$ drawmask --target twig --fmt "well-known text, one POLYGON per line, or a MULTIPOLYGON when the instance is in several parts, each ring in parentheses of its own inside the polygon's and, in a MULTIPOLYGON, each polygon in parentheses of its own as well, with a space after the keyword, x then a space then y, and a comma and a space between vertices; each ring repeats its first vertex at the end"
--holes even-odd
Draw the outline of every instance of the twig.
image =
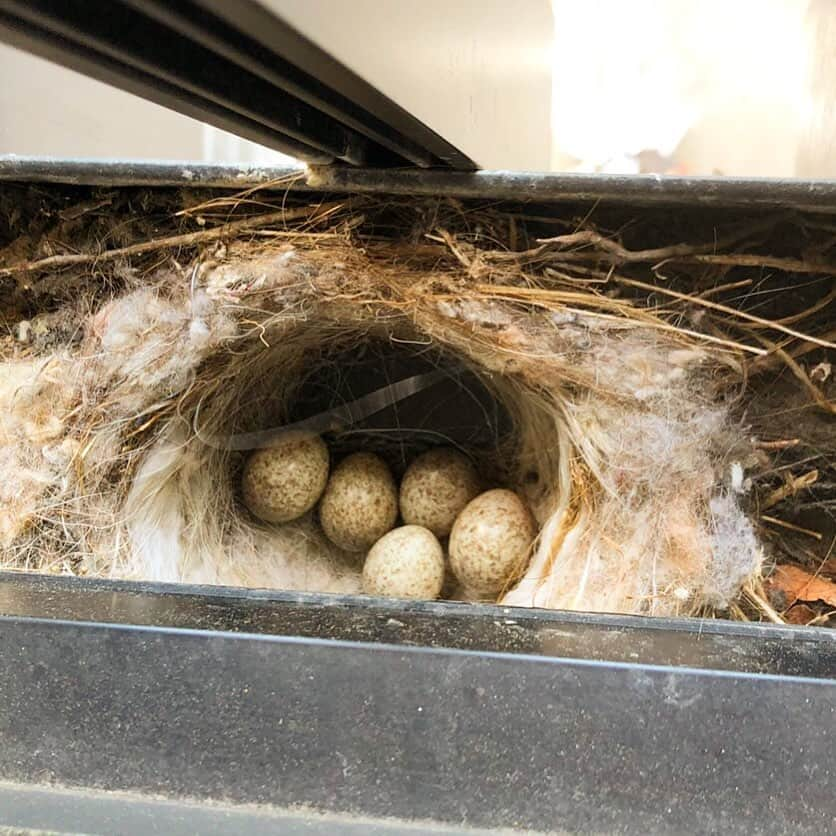
POLYGON ((671 297, 690 302, 709 309, 715 310, 782 332, 799 339, 815 343, 822 347, 836 349, 836 343, 798 332, 776 321, 768 320, 728 306, 702 298, 663 287, 620 276, 613 276, 613 280, 617 283, 653 292, 658 292, 671 297))
POLYGON ((438 231, 440 238, 427 234, 426 237, 431 240, 440 241, 445 243, 457 260, 469 271, 472 267, 472 263, 461 251, 452 235, 447 230, 439 229, 438 231))
POLYGON ((752 327, 761 328, 773 328, 777 325, 789 325, 803 320, 809 317, 830 305, 836 298, 836 286, 831 291, 820 299, 810 307, 798 313, 770 321, 770 325, 762 324, 756 324, 752 327))
POLYGON ((770 493, 761 505, 761 509, 766 510, 778 504, 787 498, 812 485, 817 481, 819 474, 818 470, 812 470, 805 474, 791 479, 783 485, 770 493))
MULTIPOLYGON (((781 359, 772 352, 766 352, 764 355, 750 362, 749 369, 749 374, 754 375, 758 374, 780 365, 781 359)), ((792 350, 787 352, 792 358, 797 359, 819 348, 818 344, 808 341, 806 341, 798 345, 794 346, 792 350)), ((822 338, 833 341, 836 340, 836 329, 832 329, 824 334, 822 338)), ((789 339, 776 345, 776 349, 789 345, 793 341, 789 339)))
MULTIPOLYGON (((605 273, 598 276, 585 277, 571 274, 556 270, 554 267, 545 267, 543 273, 545 277, 552 279, 556 279, 570 283, 576 284, 605 284, 609 281, 609 277, 605 273)), ((572 270, 577 272, 577 268, 573 265, 572 270)))
POLYGON ((740 606, 734 602, 729 603, 729 610, 736 620, 749 622, 750 620, 740 606))
POLYGON ((710 288, 702 293, 698 294, 701 298, 705 299, 711 296, 717 295, 726 291, 751 286, 753 282, 752 278, 743 280, 732 282, 710 288))
POLYGON ((23 272, 30 272, 63 268, 76 265, 112 260, 118 258, 138 255, 156 250, 190 246, 215 240, 271 224, 318 215, 314 220, 319 221, 341 208, 343 204, 336 202, 313 207, 308 206, 284 210, 245 218, 205 230, 146 241, 131 245, 98 253, 64 254, 47 257, 36 261, 16 264, 0 269, 0 278, 23 272))
POLYGON ((743 590, 744 594, 767 618, 771 622, 777 624, 786 624, 785 619, 773 608, 769 602, 761 584, 759 583, 760 589, 756 590, 753 582, 750 582, 743 590))
POLYGON ((91 212, 104 207, 112 205, 113 201, 113 194, 104 197, 98 200, 76 204, 58 212, 59 217, 64 221, 70 221, 75 220, 91 212))
POLYGON ((788 439, 768 441, 756 441, 754 446, 760 449, 769 450, 781 450, 796 446, 801 443, 799 438, 794 438, 792 439, 788 439))
POLYGON ((760 518, 766 522, 781 527, 801 533, 819 540, 823 540, 823 536, 820 532, 805 528, 774 517, 762 514, 760 518))
POLYGON ((755 480, 761 479, 789 469, 795 468, 813 461, 823 458, 822 454, 815 454, 801 459, 797 461, 790 462, 786 464, 765 470, 753 476, 755 480))
POLYGON ((663 262, 667 260, 679 260, 685 257, 714 253, 718 250, 732 245, 751 235, 772 227, 778 222, 779 218, 771 217, 735 231, 724 237, 703 244, 693 245, 681 243, 659 248, 633 251, 627 249, 617 242, 600 234, 594 230, 582 230, 571 234, 544 239, 539 239, 540 248, 557 246, 561 248, 572 247, 595 246, 618 264, 642 262, 663 262))
POLYGON ((749 331, 753 336, 784 362, 791 371, 810 393, 817 405, 830 414, 836 414, 836 403, 828 400, 821 391, 810 379, 806 372, 787 351, 779 347, 767 338, 755 332, 749 331))
POLYGON ((311 239, 321 240, 332 239, 345 239, 346 235, 338 232, 315 232, 291 230, 254 230, 252 234, 256 237, 270 238, 311 239))
POLYGON ((782 258, 756 254, 693 254, 667 259, 672 261, 735 266, 764 267, 777 269, 792 273, 799 273, 836 275, 836 264, 818 264, 798 259, 782 258))

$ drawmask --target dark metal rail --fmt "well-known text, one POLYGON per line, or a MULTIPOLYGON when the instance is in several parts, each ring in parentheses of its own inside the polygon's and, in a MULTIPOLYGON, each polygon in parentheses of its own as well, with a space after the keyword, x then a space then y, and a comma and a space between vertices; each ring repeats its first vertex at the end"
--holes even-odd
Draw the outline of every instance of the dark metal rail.
POLYGON ((0 582, 0 779, 21 786, 43 784, 85 789, 86 815, 113 790, 162 797, 326 811, 333 817, 365 816, 480 828, 514 827, 540 831, 631 833, 825 833, 836 823, 831 731, 836 715, 836 638, 831 631, 708 622, 589 616, 440 603, 424 604, 209 588, 190 588, 6 575, 0 582))
POLYGON ((677 206, 687 208, 801 209, 836 214, 836 180, 806 181, 774 178, 662 177, 651 175, 617 175, 484 171, 419 171, 412 169, 361 169, 344 166, 330 166, 308 170, 258 165, 237 165, 191 161, 160 162, 135 160, 57 159, 12 156, 0 157, 0 181, 98 186, 203 187, 240 190, 258 186, 283 190, 430 196, 444 195, 465 198, 540 203, 589 202, 638 206, 677 206))

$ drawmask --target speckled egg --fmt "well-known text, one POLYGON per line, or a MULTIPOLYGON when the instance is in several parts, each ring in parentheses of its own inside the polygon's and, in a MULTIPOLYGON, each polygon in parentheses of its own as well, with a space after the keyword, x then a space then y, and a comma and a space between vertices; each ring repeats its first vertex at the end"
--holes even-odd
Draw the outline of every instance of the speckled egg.
POLYGON ((536 533, 535 523, 529 511, 517 495, 510 490, 494 489, 479 495, 466 506, 454 523, 449 540, 450 565, 454 574, 465 588, 480 596, 492 596, 499 593, 515 572, 523 568, 536 533))
POLYGON ((464 508, 479 492, 479 479, 475 469, 466 456, 452 448, 437 448, 418 456, 409 466, 401 483, 399 499, 401 514, 405 523, 423 526, 439 537, 446 537, 450 532, 456 518, 464 508))
POLYGON ((314 435, 302 433, 288 433, 269 448, 258 450, 251 455, 245 464, 242 476, 242 490, 243 500, 252 513, 263 520, 273 523, 284 523, 294 520, 313 508, 321 496, 327 484, 329 471, 329 451, 322 439, 314 435))
POLYGON ((381 458, 371 453, 357 453, 347 457, 335 468, 328 482, 319 507, 320 522, 325 535, 338 547, 350 552, 360 552, 368 549, 395 525, 398 513, 397 488, 389 468, 381 458))
POLYGON ((444 579, 444 554, 438 539, 426 528, 415 525, 405 525, 390 531, 373 545, 366 558, 363 568, 363 591, 371 595, 420 599, 436 599, 441 592, 444 579))

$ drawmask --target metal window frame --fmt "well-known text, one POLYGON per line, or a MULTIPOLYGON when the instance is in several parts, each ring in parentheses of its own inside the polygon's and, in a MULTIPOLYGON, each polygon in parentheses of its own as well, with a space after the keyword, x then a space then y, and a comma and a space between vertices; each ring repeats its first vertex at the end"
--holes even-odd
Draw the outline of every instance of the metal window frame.
POLYGON ((0 40, 195 118, 310 163, 325 164, 336 162, 368 166, 474 169, 476 164, 443 138, 254 0, 169 0, 0 0, 0 40))

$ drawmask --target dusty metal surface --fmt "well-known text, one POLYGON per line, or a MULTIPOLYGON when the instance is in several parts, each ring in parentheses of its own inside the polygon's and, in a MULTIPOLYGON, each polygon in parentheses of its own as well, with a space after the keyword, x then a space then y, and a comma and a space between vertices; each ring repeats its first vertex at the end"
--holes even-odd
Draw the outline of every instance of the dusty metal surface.
MULTIPOLYGON (((168 836, 228 836, 280 834, 284 836, 332 836, 337 833, 347 836, 469 836, 478 832, 466 827, 441 826, 428 822, 406 822, 316 814, 309 810, 282 810, 269 806, 216 804, 205 801, 175 801, 146 795, 0 782, 0 836, 48 836, 52 834, 84 834, 88 836, 146 836, 150 833, 168 836)), ((498 836, 512 832, 507 830, 490 830, 498 836)))
POLYGON ((515 654, 533 654, 543 657, 657 665, 816 678, 836 678, 836 631, 825 628, 782 627, 715 620, 671 619, 577 613, 446 602, 396 601, 375 598, 216 587, 110 581, 0 572, 0 615, 115 624, 246 633, 515 654))
POLYGON ((308 170, 246 165, 212 164, 183 161, 77 160, 0 156, 0 181, 109 186, 182 186, 242 189, 264 185, 280 190, 308 190, 339 193, 366 193, 464 197, 545 203, 599 201, 609 204, 638 205, 805 209, 836 213, 836 180, 811 181, 763 178, 677 177, 646 175, 561 174, 493 171, 472 172, 354 169, 327 166, 308 170))
POLYGON ((620 662, 400 644, 7 616, 0 618, 0 779, 11 783, 49 784, 237 804, 313 809, 339 815, 381 817, 483 828, 514 827, 538 831, 633 833, 824 833, 836 826, 836 801, 830 788, 836 776, 828 734, 836 718, 836 680, 620 662))
MULTIPOLYGON (((22 785, 53 784, 84 789, 79 816, 112 815, 119 802, 102 794, 116 791, 218 803, 217 828, 241 805, 305 808, 338 816, 393 817, 403 823, 432 820, 444 826, 578 832, 821 833, 836 825, 828 728, 836 721, 836 632, 814 629, 525 610, 467 604, 414 602, 223 588, 115 582, 6 573, 0 585, 0 779, 22 785)), ((269 817, 252 821, 255 826, 276 825, 269 817)), ((67 799, 45 799, 45 811, 67 799)), ((148 809, 164 819, 172 809, 148 809)))

